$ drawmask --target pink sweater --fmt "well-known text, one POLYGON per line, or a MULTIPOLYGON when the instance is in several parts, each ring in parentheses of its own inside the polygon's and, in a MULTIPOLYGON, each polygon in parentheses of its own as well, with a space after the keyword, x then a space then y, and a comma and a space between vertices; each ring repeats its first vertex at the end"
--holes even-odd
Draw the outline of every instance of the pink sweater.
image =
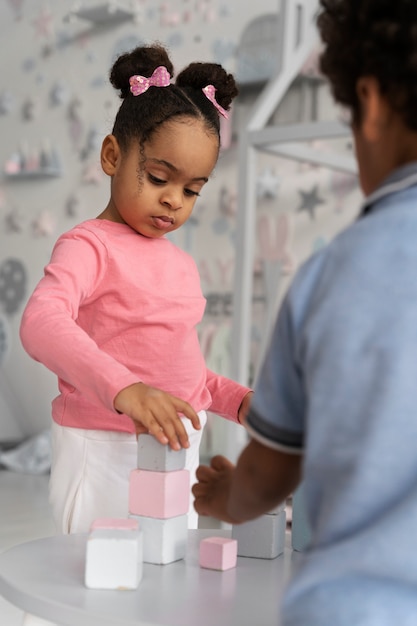
POLYGON ((118 392, 127 386, 140 381, 163 390, 189 402, 196 411, 207 409, 230 420, 237 421, 237 413, 242 400, 248 389, 207 369, 200 349, 196 325, 201 321, 205 306, 198 271, 192 258, 165 238, 153 239, 141 236, 126 225, 103 220, 93 219, 78 225, 58 239, 44 274, 28 302, 22 318, 20 332, 23 346, 34 359, 41 362, 58 376, 59 395, 52 402, 52 417, 58 423, 70 427, 134 432, 133 423, 130 418, 115 411, 113 401, 118 392))

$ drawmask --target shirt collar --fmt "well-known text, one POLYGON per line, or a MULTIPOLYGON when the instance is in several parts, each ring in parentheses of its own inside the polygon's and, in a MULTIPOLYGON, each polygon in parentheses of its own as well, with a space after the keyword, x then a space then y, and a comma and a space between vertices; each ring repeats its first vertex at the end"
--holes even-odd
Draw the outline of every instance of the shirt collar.
POLYGON ((363 216, 372 211, 374 205, 382 199, 396 192, 402 191, 417 184, 417 162, 412 162, 393 171, 376 190, 366 197, 361 207, 360 216, 363 216))

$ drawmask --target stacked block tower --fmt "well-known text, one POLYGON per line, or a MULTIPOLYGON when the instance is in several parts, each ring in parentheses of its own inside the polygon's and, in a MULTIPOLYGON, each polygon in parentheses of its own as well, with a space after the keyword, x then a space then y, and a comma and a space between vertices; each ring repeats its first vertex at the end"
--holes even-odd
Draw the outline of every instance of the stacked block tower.
POLYGON ((129 496, 129 518, 137 521, 140 528, 143 532, 143 562, 157 564, 167 564, 185 558, 187 545, 188 517, 190 502, 190 473, 185 468, 185 448, 175 452, 170 446, 161 444, 151 435, 143 434, 138 437, 137 468, 130 473, 129 496))

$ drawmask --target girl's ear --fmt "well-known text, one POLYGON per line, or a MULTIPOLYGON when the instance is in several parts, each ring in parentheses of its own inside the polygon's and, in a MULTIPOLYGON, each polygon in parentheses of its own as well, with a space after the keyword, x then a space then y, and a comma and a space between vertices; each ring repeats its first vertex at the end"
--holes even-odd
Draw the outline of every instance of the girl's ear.
POLYGON ((103 170, 107 175, 112 176, 115 172, 121 156, 121 153, 119 145, 114 135, 107 135, 104 139, 102 144, 101 153, 101 165, 103 170))
POLYGON ((357 81, 356 90, 360 105, 361 111, 360 128, 366 140, 371 143, 378 141, 390 115, 390 109, 386 100, 381 94, 379 82, 374 76, 363 76, 357 81))

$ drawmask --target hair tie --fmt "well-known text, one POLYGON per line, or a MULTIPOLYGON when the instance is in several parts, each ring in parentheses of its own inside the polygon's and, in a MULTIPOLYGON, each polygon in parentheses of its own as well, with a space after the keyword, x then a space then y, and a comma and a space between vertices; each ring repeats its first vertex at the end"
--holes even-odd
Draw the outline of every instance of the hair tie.
POLYGON ((213 85, 210 84, 205 87, 202 90, 205 95, 209 101, 213 104, 220 114, 226 119, 228 119, 228 113, 224 108, 220 106, 215 97, 216 89, 213 85))
POLYGON ((170 86, 170 74, 165 66, 158 66, 154 71, 150 78, 139 75, 131 76, 129 80, 131 93, 135 96, 141 95, 148 90, 149 86, 162 87, 170 86))

